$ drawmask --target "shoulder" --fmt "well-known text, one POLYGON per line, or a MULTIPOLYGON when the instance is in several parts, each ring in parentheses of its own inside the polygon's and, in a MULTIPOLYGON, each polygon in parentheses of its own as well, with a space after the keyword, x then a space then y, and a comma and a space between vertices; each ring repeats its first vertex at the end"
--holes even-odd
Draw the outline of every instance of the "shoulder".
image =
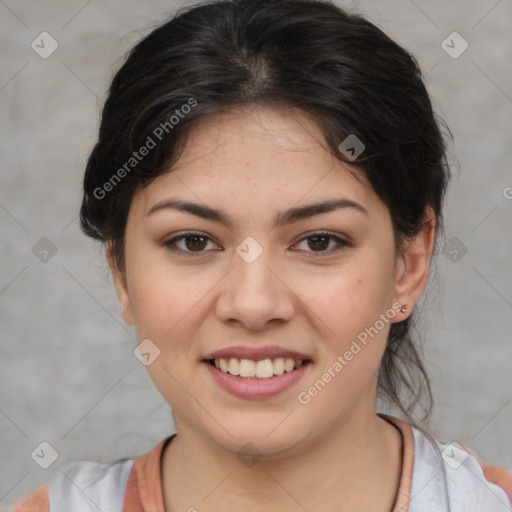
POLYGON ((176 434, 173 434, 162 440, 150 451, 135 458, 126 458, 108 463, 101 463, 88 460, 75 461, 64 465, 48 482, 18 501, 14 506, 13 512, 68 512, 72 511, 89 512, 107 511, 112 512, 122 512, 124 506, 134 511, 151 510, 164 510, 160 469, 162 451, 176 434))
POLYGON ((49 497, 47 484, 43 484, 28 495, 18 500, 13 507, 12 512, 49 512, 49 497))
POLYGON ((99 505, 103 510, 116 511, 121 511, 126 487, 131 471, 134 459, 123 459, 112 463, 100 463, 92 461, 77 461, 66 464, 49 481, 18 501, 14 506, 13 512, 49 512, 51 502, 51 512, 68 512, 72 510, 79 510, 83 512, 97 512, 99 505))
POLYGON ((431 510, 446 511, 452 510, 468 512, 494 511, 512 512, 512 476, 507 470, 481 462, 473 451, 456 443, 448 443, 436 441, 434 445, 423 433, 411 426, 414 438, 414 454, 413 471, 410 494, 410 512, 426 512, 431 510))

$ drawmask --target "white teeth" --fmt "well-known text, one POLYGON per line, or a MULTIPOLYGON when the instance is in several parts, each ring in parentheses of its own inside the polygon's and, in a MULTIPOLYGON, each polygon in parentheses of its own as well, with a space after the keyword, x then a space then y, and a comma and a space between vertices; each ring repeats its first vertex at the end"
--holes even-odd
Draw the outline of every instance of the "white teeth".
POLYGON ((271 360, 269 359, 264 359, 266 360, 258 361, 256 364, 256 377, 261 378, 268 378, 273 376, 273 365, 271 360))
POLYGON ((294 368, 295 363, 293 359, 289 358, 288 357, 285 361, 284 365, 284 369, 287 373, 292 371, 294 368))
POLYGON ((254 361, 246 359, 242 359, 240 362, 239 367, 240 376, 243 377, 254 377, 256 374, 256 364, 254 361))
POLYGON ((214 360, 215 367, 225 373, 246 378, 255 378, 265 379, 273 377, 275 375, 281 375, 286 372, 287 373, 299 368, 304 364, 304 360, 295 360, 291 358, 282 358, 280 357, 273 360, 269 358, 263 360, 257 361, 246 359, 241 359, 233 358, 227 359, 223 358, 214 360))
POLYGON ((239 365, 240 367, 239 361, 235 358, 230 358, 228 366, 228 372, 231 374, 236 376, 240 374, 239 365))
POLYGON ((285 365, 284 359, 282 358, 278 358, 276 359, 275 359, 273 364, 274 368, 274 374, 276 375, 280 375, 284 373, 285 365))

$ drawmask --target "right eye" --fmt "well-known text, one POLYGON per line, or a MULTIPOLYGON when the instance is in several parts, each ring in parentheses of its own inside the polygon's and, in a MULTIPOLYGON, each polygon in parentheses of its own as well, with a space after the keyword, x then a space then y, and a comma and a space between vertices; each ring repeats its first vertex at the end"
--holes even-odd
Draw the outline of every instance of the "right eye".
POLYGON ((164 246, 173 252, 179 255, 192 256, 200 256, 205 252, 204 248, 208 245, 208 241, 213 242, 211 238, 202 233, 190 232, 186 232, 178 236, 165 241, 164 246))

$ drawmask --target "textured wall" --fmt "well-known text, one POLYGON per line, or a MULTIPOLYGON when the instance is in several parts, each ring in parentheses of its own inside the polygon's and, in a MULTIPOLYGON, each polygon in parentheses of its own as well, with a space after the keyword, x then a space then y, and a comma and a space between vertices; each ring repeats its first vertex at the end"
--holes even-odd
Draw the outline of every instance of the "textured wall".
MULTIPOLYGON (((100 248, 80 233, 77 219, 84 162, 96 135, 99 109, 110 78, 125 50, 155 23, 181 3, 174 1, 49 1, 7 0, 0 2, 0 37, 2 53, 0 72, 1 156, 0 218, 2 229, 0 296, 2 318, 0 420, 0 503, 4 508, 45 481, 65 462, 83 457, 102 461, 143 454, 172 431, 172 420, 169 408, 132 352, 136 342, 133 329, 123 323, 100 248), (30 455, 43 440, 52 444, 60 459, 48 469, 41 469, 30 455)), ((447 245, 438 260, 438 275, 423 323, 436 401, 433 426, 443 439, 456 440, 473 448, 483 457, 512 469, 512 385, 510 332, 512 325, 511 221, 512 217, 512 148, 510 130, 512 115, 512 43, 511 38, 512 4, 509 0, 451 1, 374 0, 339 4, 364 14, 416 55, 425 73, 436 110, 447 122, 455 136, 452 159, 454 176, 446 207, 447 245)))

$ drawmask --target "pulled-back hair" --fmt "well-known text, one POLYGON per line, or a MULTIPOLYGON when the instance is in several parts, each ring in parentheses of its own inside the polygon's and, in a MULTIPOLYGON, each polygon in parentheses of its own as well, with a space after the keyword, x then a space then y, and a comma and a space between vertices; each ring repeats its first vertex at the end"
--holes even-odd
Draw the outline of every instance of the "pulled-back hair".
MULTIPOLYGON (((181 9, 178 14, 155 29, 131 49, 123 65, 114 76, 103 110, 98 140, 89 157, 84 178, 84 192, 80 215, 82 230, 88 235, 111 245, 117 267, 124 272, 124 236, 129 208, 136 187, 170 171, 184 147, 189 131, 205 118, 247 106, 257 105, 300 112, 315 122, 324 138, 326 149, 357 172, 363 173, 390 212, 397 251, 402 247, 405 240, 418 234, 424 225, 426 208, 430 206, 436 215, 435 249, 443 229, 442 205, 450 174, 446 160, 444 140, 415 58, 367 20, 321 0, 222 0, 203 3, 181 9), (338 146, 351 134, 364 144, 364 150, 355 160, 338 146)), ((416 307, 407 319, 391 325, 388 341, 379 372, 379 393, 402 411, 413 425, 419 426, 413 417, 415 406, 423 400, 426 419, 433 408, 429 381, 420 354, 419 337, 412 334, 417 313, 416 307)))

